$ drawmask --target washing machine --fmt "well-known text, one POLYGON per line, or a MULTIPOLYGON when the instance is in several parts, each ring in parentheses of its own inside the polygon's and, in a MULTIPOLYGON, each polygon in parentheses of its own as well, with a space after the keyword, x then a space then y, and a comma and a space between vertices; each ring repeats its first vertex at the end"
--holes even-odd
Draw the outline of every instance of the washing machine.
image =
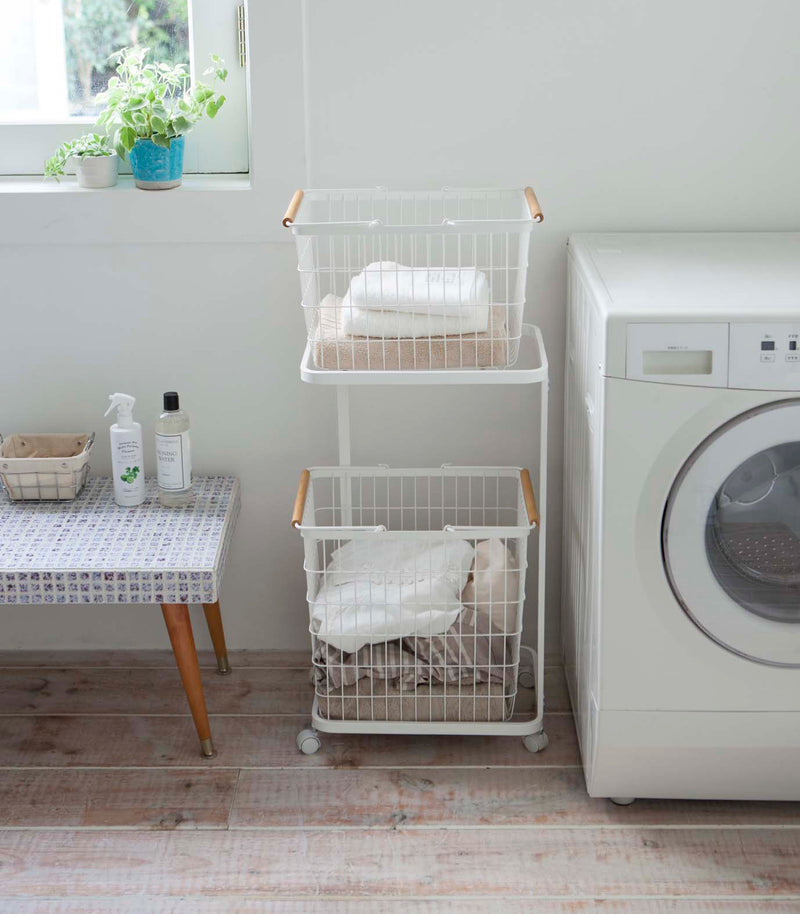
POLYGON ((637 797, 800 800, 800 234, 617 234, 573 236, 568 244, 568 321, 566 355, 562 636, 566 671, 589 794, 625 802, 637 797))

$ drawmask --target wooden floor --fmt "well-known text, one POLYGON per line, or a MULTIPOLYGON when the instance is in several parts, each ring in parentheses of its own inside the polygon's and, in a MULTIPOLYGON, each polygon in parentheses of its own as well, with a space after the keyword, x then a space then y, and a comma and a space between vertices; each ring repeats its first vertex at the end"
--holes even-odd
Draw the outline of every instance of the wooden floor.
POLYGON ((414 738, 323 735, 323 750, 309 758, 296 751, 295 734, 307 722, 311 699, 306 654, 233 653, 231 677, 215 676, 213 658, 203 654, 204 677, 218 757, 202 761, 170 653, 0 653, 0 913, 230 914, 234 912, 401 914, 444 911, 465 914, 529 910, 544 914, 600 910, 608 914, 800 912, 800 804, 640 801, 626 809, 586 797, 563 679, 558 668, 547 668, 549 749, 537 756, 526 752, 519 738, 414 738))

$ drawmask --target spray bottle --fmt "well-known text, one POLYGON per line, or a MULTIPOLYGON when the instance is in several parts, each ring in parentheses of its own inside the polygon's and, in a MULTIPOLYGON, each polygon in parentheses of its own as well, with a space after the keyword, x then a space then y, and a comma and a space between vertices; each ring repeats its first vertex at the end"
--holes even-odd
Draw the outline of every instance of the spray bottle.
POLYGON ((122 393, 116 393, 109 396, 111 404, 105 414, 107 416, 113 408, 117 408, 117 422, 111 426, 110 432, 112 467, 115 502, 122 507, 138 506, 145 500, 145 477, 143 463, 142 431, 140 423, 133 420, 132 411, 135 404, 135 397, 122 393))

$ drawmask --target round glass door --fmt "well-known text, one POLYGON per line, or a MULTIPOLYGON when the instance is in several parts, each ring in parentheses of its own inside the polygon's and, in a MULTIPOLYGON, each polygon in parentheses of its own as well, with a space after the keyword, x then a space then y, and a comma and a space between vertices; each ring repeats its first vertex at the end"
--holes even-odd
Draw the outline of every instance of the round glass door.
POLYGON ((662 541, 665 565, 672 590, 689 617, 710 637, 724 647, 754 661, 785 666, 800 666, 800 400, 788 400, 751 410, 723 426, 701 444, 683 467, 670 492, 663 520, 662 541))

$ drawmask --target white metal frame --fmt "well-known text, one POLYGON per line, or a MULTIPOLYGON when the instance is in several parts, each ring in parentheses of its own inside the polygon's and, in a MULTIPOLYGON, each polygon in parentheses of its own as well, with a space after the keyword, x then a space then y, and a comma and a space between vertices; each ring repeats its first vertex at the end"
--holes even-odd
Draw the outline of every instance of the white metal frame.
MULTIPOLYGON (((520 354, 505 367, 392 370, 358 370, 316 369, 310 339, 300 364, 301 379, 307 383, 337 386, 339 465, 344 467, 352 464, 350 387, 366 385, 458 385, 481 384, 506 385, 530 384, 539 386, 539 444, 538 467, 537 632, 535 649, 522 645, 530 656, 536 691, 536 712, 533 719, 490 722, 457 722, 334 720, 320 716, 316 697, 312 709, 312 729, 302 730, 296 739, 302 752, 315 753, 321 744, 317 732, 465 735, 521 735, 529 751, 536 752, 548 746, 543 727, 544 703, 545 580, 546 539, 541 529, 546 522, 547 480, 547 436, 549 377, 547 358, 541 332, 537 326, 520 323, 520 354)), ((303 255, 300 236, 320 234, 334 238, 362 232, 397 240, 402 235, 417 236, 424 252, 421 258, 410 257, 411 266, 449 268, 454 265, 444 257, 436 261, 427 252, 427 237, 455 238, 470 233, 507 233, 517 238, 519 267, 527 271, 529 234, 534 224, 544 220, 535 192, 529 187, 509 191, 492 188, 445 188, 438 192, 390 190, 386 188, 296 191, 283 218, 283 226, 290 227, 297 243, 302 290, 306 295, 300 265, 303 255)), ((525 276, 516 277, 521 297, 513 298, 520 317, 524 303, 525 276)), ((318 296, 312 287, 310 303, 303 300, 300 304, 316 306, 318 296)), ((459 247, 456 268, 464 266, 459 247)), ((320 268, 314 261, 310 268, 312 277, 320 268)))
POLYGON ((309 353, 307 348, 301 366, 301 378, 309 384, 337 385, 339 466, 352 466, 350 419, 350 387, 371 384, 409 386, 423 384, 436 385, 497 384, 513 385, 526 384, 538 386, 540 407, 539 427, 538 482, 536 489, 540 520, 537 536, 537 624, 536 647, 520 646, 529 654, 536 690, 536 714, 531 720, 496 722, 434 722, 331 720, 320 715, 316 697, 312 706, 312 729, 304 730, 298 735, 298 746, 305 752, 315 752, 321 744, 316 732, 459 735, 514 735, 523 737, 527 748, 536 752, 547 746, 543 723, 544 697, 545 583, 546 538, 542 530, 546 522, 547 484, 547 436, 549 377, 547 357, 539 327, 524 324, 524 335, 535 345, 530 366, 500 370, 466 369, 447 371, 350 371, 314 370, 309 367, 309 353))
MULTIPOLYGON (((209 123, 201 123, 192 133, 186 147, 184 173, 247 173, 249 169, 249 140, 246 68, 240 67, 237 25, 237 9, 245 0, 188 0, 190 27, 190 57, 193 77, 196 66, 200 77, 213 52, 225 59, 229 73, 224 89, 226 101, 219 118, 209 123)), ((0 175, 41 175, 44 161, 62 143, 93 129, 95 117, 71 117, 58 122, 46 123, 0 123, 0 175)), ((126 161, 123 171, 131 171, 126 161)))

